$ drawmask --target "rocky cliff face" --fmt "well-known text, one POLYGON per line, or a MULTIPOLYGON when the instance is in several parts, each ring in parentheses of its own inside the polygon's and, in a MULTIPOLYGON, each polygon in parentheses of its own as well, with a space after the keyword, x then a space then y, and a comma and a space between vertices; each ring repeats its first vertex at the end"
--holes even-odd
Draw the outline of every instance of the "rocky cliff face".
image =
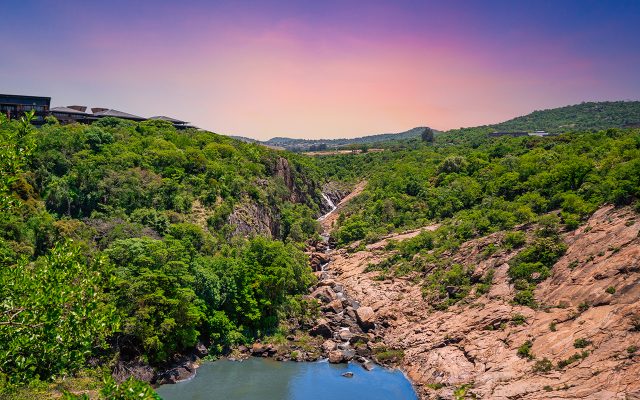
MULTIPOLYGON (((607 205, 597 211, 586 224, 563 238, 568 247, 566 254, 554 265, 550 278, 538 285, 535 295, 540 307, 536 310, 511 303, 515 291, 507 276, 509 260, 518 252, 502 250, 488 257, 481 253, 487 244, 500 242, 501 233, 465 243, 452 257, 453 261, 475 268, 478 275, 492 267, 495 271, 489 293, 471 297, 466 303, 453 306, 444 311, 436 311, 422 298, 420 286, 414 283, 415 276, 375 281, 378 272, 364 272, 369 263, 377 263, 390 255, 384 249, 385 241, 368 246, 367 250, 351 254, 343 250, 334 253, 329 267, 349 295, 374 311, 376 328, 382 336, 387 347, 405 350, 401 365, 415 385, 421 398, 453 398, 464 395, 490 399, 640 399, 640 217, 629 208, 617 209, 607 205)), ((400 240, 413 236, 415 231, 394 238, 400 240)))
POLYGON ((257 235, 274 236, 280 231, 280 225, 273 210, 253 202, 248 202, 237 205, 227 220, 229 224, 236 226, 232 235, 250 236, 257 235))

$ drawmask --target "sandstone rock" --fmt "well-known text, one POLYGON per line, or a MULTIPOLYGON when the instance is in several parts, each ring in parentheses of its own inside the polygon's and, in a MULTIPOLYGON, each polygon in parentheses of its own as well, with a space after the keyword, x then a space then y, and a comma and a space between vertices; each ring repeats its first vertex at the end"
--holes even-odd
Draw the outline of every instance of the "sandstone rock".
POLYGON ((322 302, 324 303, 328 303, 336 299, 337 299, 335 292, 329 287, 325 286, 321 286, 314 290, 310 295, 310 297, 317 299, 322 302))
POLYGON ((358 323, 364 331, 368 331, 370 329, 374 328, 375 324, 375 313, 371 307, 360 307, 355 310, 356 315, 358 323))
POLYGON ((335 364, 347 362, 347 361, 342 351, 338 350, 336 350, 329 352, 328 362, 335 364))
POLYGON ((159 384, 173 384, 192 378, 195 374, 195 367, 189 363, 185 363, 168 371, 161 375, 157 382, 159 384))
POLYGON ((332 331, 327 320, 323 318, 319 319, 317 324, 309 331, 310 334, 314 336, 321 336, 327 338, 331 338, 332 336, 332 331))
POLYGON ((324 312, 325 311, 331 311, 337 314, 343 311, 342 302, 337 299, 330 302, 322 308, 324 312))
MULTIPOLYGON (((568 249, 552 268, 550 276, 537 285, 534 298, 543 306, 564 306, 534 309, 513 305, 514 288, 508 276, 509 262, 519 251, 501 249, 488 259, 480 254, 488 244, 501 242, 504 233, 497 233, 468 241, 446 255, 451 261, 474 269, 474 281, 492 271, 493 279, 488 293, 477 298, 469 297, 445 310, 436 310, 422 298, 421 287, 410 277, 383 282, 374 280, 376 272, 364 272, 369 263, 378 263, 389 255, 383 252, 384 246, 370 246, 381 250, 357 252, 348 256, 336 250, 328 269, 349 296, 362 302, 361 310, 355 314, 369 313, 370 318, 356 317, 361 327, 363 322, 376 323, 375 335, 367 325, 370 349, 396 360, 418 389, 420 398, 454 398, 453 391, 462 384, 474 382, 470 391, 479 398, 502 400, 515 399, 569 399, 640 398, 640 355, 629 356, 628 349, 638 345, 639 333, 630 331, 631 317, 640 314, 640 286, 638 282, 640 216, 629 207, 604 206, 592 215, 587 224, 574 231, 561 234, 568 249), (548 359, 555 365, 579 352, 574 346, 575 339, 583 338, 592 342, 588 356, 563 368, 546 373, 533 373, 535 361, 527 361, 517 356, 518 346, 535 337, 531 351, 538 360, 548 359), (516 313, 525 316, 527 324, 517 325, 511 322, 516 313), (435 391, 426 389, 426 384, 444 384, 443 388, 435 391), (581 303, 592 305, 585 311, 575 312, 581 303), (392 354, 401 348, 405 353, 392 354), (612 294, 609 287, 616 289, 612 294)), ((525 232, 529 239, 536 234, 534 225, 515 228, 525 232)), ((354 345, 357 356, 368 358, 360 346, 354 345)), ((343 304, 345 320, 350 313, 352 304, 343 304)), ((456 287, 448 289, 455 294, 456 287)))
POLYGON ((365 370, 370 371, 374 369, 374 364, 372 361, 368 360, 364 361, 366 362, 361 363, 361 365, 365 370))
POLYGON ((260 343, 256 342, 255 344, 254 342, 251 348, 251 353, 254 355, 259 356, 266 352, 267 352, 267 347, 260 343))
POLYGON ((354 334, 350 332, 349 329, 342 329, 338 334, 339 339, 342 341, 348 342, 352 339, 353 335, 354 334))
POLYGON ((337 347, 337 345, 333 340, 329 339, 325 341, 324 341, 322 345, 322 349, 324 353, 328 353, 336 349, 337 347))

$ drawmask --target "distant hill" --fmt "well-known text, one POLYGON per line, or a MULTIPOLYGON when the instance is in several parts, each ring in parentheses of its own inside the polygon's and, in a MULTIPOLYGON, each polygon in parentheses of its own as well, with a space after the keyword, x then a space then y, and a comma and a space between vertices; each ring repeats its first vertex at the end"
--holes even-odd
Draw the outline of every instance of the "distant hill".
POLYGON ((559 133, 576 130, 598 130, 615 127, 640 126, 640 101, 616 101, 614 102, 589 102, 552 109, 535 111, 527 115, 489 126, 500 131, 530 131, 541 130, 553 133, 559 133))
MULTIPOLYGON (((580 104, 544 110, 537 110, 529 114, 496 124, 452 130, 447 132, 448 136, 457 136, 461 138, 472 132, 476 133, 483 132, 483 136, 489 131, 523 131, 527 132, 544 131, 551 133, 560 133, 570 131, 595 131, 608 128, 640 126, 640 101, 614 101, 612 102, 585 102, 580 104)), ((379 134, 347 139, 302 139, 277 137, 264 141, 238 136, 231 137, 246 142, 259 143, 272 148, 301 152, 341 148, 366 144, 372 146, 390 142, 402 141, 419 137, 424 127, 417 127, 403 132, 379 134)))
POLYGON ((309 151, 331 149, 366 144, 373 145, 377 143, 395 140, 401 140, 419 137, 425 128, 423 127, 416 127, 409 130, 398 133, 392 133, 378 134, 354 138, 330 139, 302 139, 279 137, 275 137, 265 141, 259 141, 254 139, 238 136, 232 136, 233 138, 247 142, 256 142, 274 148, 281 148, 292 151, 309 151))

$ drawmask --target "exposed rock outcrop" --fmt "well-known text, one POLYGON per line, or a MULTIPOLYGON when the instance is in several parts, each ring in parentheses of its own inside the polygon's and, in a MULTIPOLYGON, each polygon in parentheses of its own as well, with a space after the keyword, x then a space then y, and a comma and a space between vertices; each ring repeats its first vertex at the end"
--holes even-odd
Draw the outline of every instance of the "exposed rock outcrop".
POLYGON ((350 254, 343 250, 334 252, 329 267, 335 281, 364 306, 355 311, 370 307, 375 316, 366 319, 373 322, 386 347, 405 350, 400 363, 422 398, 454 398, 454 390, 466 384, 466 393, 489 399, 615 399, 640 398, 640 268, 640 218, 632 209, 607 206, 597 211, 585 225, 563 237, 568 247, 566 253, 554 266, 550 277, 538 285, 535 296, 541 307, 534 309, 512 304, 514 289, 507 277, 508 263, 517 252, 501 250, 487 257, 481 253, 488 243, 499 243, 501 232, 465 243, 451 256, 452 261, 474 269, 478 277, 491 268, 495 271, 489 293, 469 297, 466 303, 452 306, 445 311, 434 310, 422 297, 420 285, 412 281, 416 276, 374 280, 378 272, 364 272, 369 263, 377 263, 389 256, 382 244, 369 245, 367 250, 350 254), (518 348, 530 341, 532 360, 518 355, 518 348))

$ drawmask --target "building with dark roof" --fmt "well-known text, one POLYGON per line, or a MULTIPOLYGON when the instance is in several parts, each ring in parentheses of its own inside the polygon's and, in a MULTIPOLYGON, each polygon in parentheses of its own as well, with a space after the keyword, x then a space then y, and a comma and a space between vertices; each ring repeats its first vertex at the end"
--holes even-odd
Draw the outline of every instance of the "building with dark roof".
POLYGON ((149 120, 159 120, 166 121, 171 123, 178 129, 194 128, 193 127, 193 126, 188 123, 188 122, 169 117, 165 116, 153 116, 155 117, 150 117, 149 120))
POLYGON ((33 122, 36 124, 43 123, 45 117, 49 111, 51 99, 50 97, 32 96, 16 95, 0 94, 0 113, 4 114, 10 119, 20 118, 26 112, 33 110, 35 110, 36 117, 33 122))
MULTIPOLYGON (((101 118, 112 117, 124 119, 139 122, 147 120, 146 118, 113 109, 98 107, 91 108, 89 113, 86 106, 76 105, 50 108, 51 97, 44 97, 0 94, 0 112, 11 119, 19 118, 26 112, 32 110, 36 111, 35 125, 44 123, 44 117, 49 116, 54 116, 61 124, 78 123, 82 123, 89 124, 101 118)), ((187 122, 173 118, 164 116, 156 116, 148 119, 153 120, 161 120, 169 122, 178 129, 195 128, 187 122)))
POLYGON ((112 109, 100 108, 92 108, 93 116, 98 118, 107 117, 112 117, 130 120, 137 121, 142 121, 146 120, 146 118, 127 113, 120 111, 112 109))
POLYGON ((86 123, 90 123, 91 114, 85 112, 86 107, 78 106, 70 106, 66 107, 54 107, 50 109, 49 114, 57 119, 60 123, 65 124, 76 122, 86 123))

